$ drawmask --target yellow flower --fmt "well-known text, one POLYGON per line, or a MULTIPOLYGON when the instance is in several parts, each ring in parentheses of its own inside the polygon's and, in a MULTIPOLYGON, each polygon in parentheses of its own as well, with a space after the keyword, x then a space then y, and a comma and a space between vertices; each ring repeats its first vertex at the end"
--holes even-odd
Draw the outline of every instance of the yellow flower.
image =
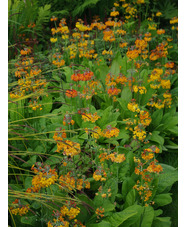
POLYGON ((90 113, 86 113, 82 114, 82 119, 86 122, 87 121, 91 121, 93 123, 99 119, 101 117, 97 115, 97 112, 93 114, 90 113))
POLYGON ((137 0, 137 4, 144 4, 146 2, 143 0, 137 0))
POLYGON ((158 17, 162 15, 162 13, 158 11, 156 14, 157 18, 158 17))
POLYGON ((53 43, 57 42, 57 38, 50 38, 50 41, 53 43))
POLYGON ((110 16, 115 17, 120 14, 119 13, 118 11, 112 11, 110 14, 110 16))
POLYGON ((178 17, 174 17, 170 20, 170 24, 173 24, 178 23, 178 17))

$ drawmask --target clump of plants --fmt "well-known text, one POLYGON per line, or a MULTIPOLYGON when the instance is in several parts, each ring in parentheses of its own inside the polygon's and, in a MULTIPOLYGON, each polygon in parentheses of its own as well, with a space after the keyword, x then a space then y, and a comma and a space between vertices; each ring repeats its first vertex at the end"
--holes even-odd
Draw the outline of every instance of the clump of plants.
POLYGON ((106 22, 101 22, 98 17, 90 24, 86 24, 82 19, 78 20, 73 29, 69 28, 65 18, 59 19, 54 16, 49 20, 55 25, 51 28, 51 36, 48 51, 44 54, 40 52, 34 52, 32 47, 28 45, 24 46, 15 60, 11 62, 10 74, 16 78, 9 85, 9 219, 11 226, 87 226, 91 227, 102 226, 139 226, 144 227, 171 226, 171 218, 163 216, 163 207, 171 203, 172 199, 170 191, 172 186, 177 180, 177 168, 159 161, 164 153, 177 152, 177 98, 177 61, 175 57, 177 49, 177 27, 178 19, 175 17, 170 20, 170 29, 162 29, 158 20, 162 13, 158 11, 149 17, 151 12, 147 1, 136 1, 130 2, 122 0, 114 3, 110 16, 106 22))

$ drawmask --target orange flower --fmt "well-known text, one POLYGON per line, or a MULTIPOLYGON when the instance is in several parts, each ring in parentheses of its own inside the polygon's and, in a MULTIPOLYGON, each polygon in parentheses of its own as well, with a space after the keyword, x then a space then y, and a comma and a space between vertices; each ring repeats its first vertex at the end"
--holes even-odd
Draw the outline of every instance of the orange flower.
POLYGON ((163 29, 158 29, 157 31, 157 35, 158 33, 160 35, 165 33, 165 30, 163 29))
POLYGON ((111 96, 118 95, 121 91, 121 90, 115 87, 113 88, 109 88, 107 92, 108 92, 109 96, 111 96))
POLYGON ((72 98, 76 97, 78 94, 76 90, 74 89, 70 89, 65 91, 67 92, 65 93, 67 97, 72 98))

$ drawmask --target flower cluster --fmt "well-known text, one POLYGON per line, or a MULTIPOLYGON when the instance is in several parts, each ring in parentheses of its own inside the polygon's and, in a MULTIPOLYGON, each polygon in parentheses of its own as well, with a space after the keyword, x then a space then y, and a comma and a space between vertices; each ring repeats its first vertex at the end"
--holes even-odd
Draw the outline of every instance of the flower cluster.
POLYGON ((71 115, 69 114, 65 114, 64 118, 63 119, 63 123, 64 127, 66 124, 70 125, 74 125, 75 121, 73 120, 72 119, 71 115))
POLYGON ((68 89, 67 91, 66 89, 65 95, 70 98, 74 98, 74 97, 78 96, 78 92, 74 89, 68 89))
POLYGON ((113 127, 110 125, 109 125, 106 127, 107 128, 103 130, 104 137, 109 138, 113 137, 117 137, 119 134, 120 130, 118 129, 119 128, 113 127))
POLYGON ((71 226, 76 227, 78 226, 85 227, 81 222, 76 219, 76 218, 80 212, 80 208, 75 205, 77 204, 72 201, 66 201, 66 204, 64 205, 60 208, 60 213, 59 211, 53 212, 53 217, 54 215, 53 221, 49 221, 47 225, 49 227, 56 227, 56 226, 60 227, 62 226, 69 227, 71 226))
POLYGON ((123 154, 117 154, 116 152, 109 154, 108 155, 105 151, 103 154, 102 152, 99 156, 100 160, 100 162, 104 162, 105 160, 109 160, 109 159, 113 162, 117 163, 121 163, 121 162, 125 161, 125 155, 123 154))
POLYGON ((130 111, 139 113, 140 112, 139 105, 134 101, 136 100, 130 100, 133 102, 128 103, 127 107, 130 111))
POLYGON ((135 93, 139 92, 140 94, 144 94, 148 91, 147 90, 144 86, 141 86, 133 85, 133 90, 135 93))
POLYGON ((140 182, 139 180, 138 180, 136 185, 133 188, 137 190, 142 200, 145 202, 145 203, 147 207, 149 203, 153 203, 150 200, 150 198, 152 194, 152 186, 150 186, 150 182, 152 181, 153 177, 154 176, 150 174, 158 174, 163 171, 163 170, 162 166, 158 164, 159 165, 155 164, 158 162, 155 158, 155 154, 158 153, 159 153, 159 148, 154 145, 144 150, 143 151, 141 154, 141 159, 139 158, 134 157, 134 162, 137 163, 137 167, 135 167, 135 173, 140 176, 144 180, 140 182))
POLYGON ((98 219, 102 218, 103 216, 104 218, 104 212, 105 212, 104 208, 100 207, 101 208, 97 208, 95 212, 95 214, 96 214, 98 219))
POLYGON ((57 139, 57 150, 56 152, 60 153, 58 152, 63 151, 63 155, 70 156, 72 157, 80 153, 81 151, 81 149, 80 144, 69 140, 65 140, 59 141, 57 139))
POLYGON ((97 112, 93 113, 95 114, 88 113, 84 113, 82 114, 82 118, 85 122, 88 121, 92 122, 93 123, 96 121, 101 117, 97 115, 97 112))
POLYGON ((71 75, 71 80, 76 81, 74 82, 81 81, 87 81, 91 80, 94 75, 92 71, 86 70, 88 71, 86 71, 83 73, 75 72, 75 73, 71 75))
POLYGON ((46 79, 44 79, 44 76, 40 73, 42 73, 41 69, 34 62, 34 57, 31 57, 32 52, 32 48, 28 47, 25 47, 24 49, 20 51, 21 55, 20 61, 16 62, 15 65, 16 69, 15 72, 15 77, 18 78, 17 84, 18 84, 15 88, 14 86, 12 90, 10 93, 10 98, 13 99, 17 99, 22 97, 26 97, 28 95, 32 94, 32 97, 29 102, 29 107, 31 107, 34 111, 38 109, 42 110, 41 105, 40 103, 39 105, 39 101, 44 92, 44 88, 46 87, 46 79))
POLYGON ((93 177, 95 181, 106 181, 107 174, 106 173, 104 170, 105 169, 100 168, 98 169, 93 173, 93 177))
POLYGON ((38 191, 42 188, 46 188, 55 183, 58 179, 58 175, 55 169, 51 169, 49 165, 45 165, 43 168, 43 163, 36 163, 36 167, 34 164, 31 169, 35 172, 33 173, 37 174, 37 175, 33 177, 32 182, 32 187, 27 189, 28 194, 29 193, 34 192, 40 192, 38 191))
POLYGON ((81 189, 85 188, 89 189, 90 187, 90 183, 89 181, 84 179, 85 178, 78 178, 74 176, 73 175, 72 171, 69 172, 65 175, 61 175, 59 178, 59 182, 62 187, 62 189, 65 189, 66 188, 71 191, 76 189, 79 190, 83 190, 81 189))
MULTIPOLYGON (((56 53, 53 55, 53 59, 52 64, 58 67, 58 68, 64 65, 65 65, 65 61, 62 59, 62 55, 60 53, 56 53)), ((55 39, 53 37, 53 43, 55 39)))
POLYGON ((27 214, 29 210, 29 206, 28 204, 26 205, 21 204, 20 200, 18 199, 17 199, 12 203, 12 207, 11 205, 10 208, 12 214, 22 216, 27 214))

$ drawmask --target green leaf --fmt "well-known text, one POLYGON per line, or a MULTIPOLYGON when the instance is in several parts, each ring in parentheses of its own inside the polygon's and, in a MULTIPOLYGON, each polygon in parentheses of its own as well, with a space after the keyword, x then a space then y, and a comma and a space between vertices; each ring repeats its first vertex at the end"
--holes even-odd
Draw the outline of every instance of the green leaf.
POLYGON ((52 108, 53 100, 52 99, 52 95, 47 95, 49 96, 43 96, 42 99, 41 103, 43 106, 43 112, 47 114, 50 113, 50 112, 52 108))
POLYGON ((45 164, 49 165, 53 165, 61 163, 62 159, 62 157, 58 156, 60 157, 56 157, 52 156, 48 158, 45 162, 45 164))
POLYGON ((38 16, 36 23, 36 28, 38 29, 42 28, 42 24, 45 23, 47 23, 49 19, 50 15, 50 11, 51 5, 49 4, 47 4, 43 7, 39 7, 38 16))
POLYGON ((119 175, 119 179, 124 180, 126 176, 130 176, 133 172, 135 167, 134 160, 133 161, 134 153, 131 151, 129 151, 126 155, 126 159, 124 163, 123 162, 123 166, 120 168, 119 175))
POLYGON ((112 123, 113 125, 117 124, 117 120, 120 114, 119 112, 114 112, 112 111, 113 107, 114 106, 110 106, 108 107, 101 113, 102 112, 98 113, 99 114, 97 115, 102 114, 101 119, 97 120, 96 122, 98 126, 106 128, 105 127, 108 125, 112 123))
POLYGON ((97 69, 96 74, 95 75, 97 79, 101 80, 101 81, 103 85, 104 86, 105 86, 105 82, 106 76, 107 75, 109 70, 108 66, 104 65, 100 65, 97 69))
POLYGON ((154 200, 155 204, 158 206, 164 206, 172 202, 172 200, 171 193, 168 193, 164 194, 156 195, 153 200, 154 200))
POLYGON ((74 72, 70 67, 66 66, 64 68, 63 66, 64 74, 65 74, 67 83, 71 83, 72 82, 71 77, 71 76, 74 72))
POLYGON ((115 197, 118 192, 118 182, 116 178, 112 178, 108 180, 107 180, 104 187, 107 191, 110 187, 112 194, 110 198, 111 202, 113 203, 115 201, 115 197))
POLYGON ((154 216, 156 217, 162 214, 164 212, 160 209, 154 211, 154 216))
POLYGON ((99 222, 101 223, 93 224, 88 224, 87 227, 111 227, 112 225, 108 222, 104 221, 99 222))
POLYGON ((124 201, 126 197, 126 196, 128 193, 132 188, 135 184, 135 182, 132 177, 125 177, 123 182, 122 185, 122 193, 124 201))
POLYGON ((168 128, 168 131, 172 134, 176 136, 178 135, 178 128, 179 127, 175 126, 172 128, 168 128))
POLYGON ((163 111, 161 108, 160 110, 156 110, 152 115, 152 125, 155 127, 159 126, 160 123, 162 119, 163 115, 163 111))
POLYGON ((55 108, 52 112, 53 117, 51 117, 51 120, 52 124, 58 123, 62 124, 63 118, 66 112, 69 111, 69 106, 67 105, 62 105, 60 108, 56 109, 55 108))
POLYGON ((30 177, 26 177, 24 182, 25 186, 25 189, 27 189, 31 187, 32 185, 32 179, 34 178, 30 177))
POLYGON ((39 209, 41 207, 41 203, 40 203, 36 201, 34 201, 31 206, 32 207, 35 209, 39 209))
POLYGON ((149 101, 149 100, 152 96, 153 93, 154 95, 154 90, 150 88, 150 85, 149 87, 148 85, 146 94, 142 96, 141 101, 140 105, 141 104, 143 106, 145 106, 149 101))
POLYGON ((69 14, 70 13, 66 10, 59 10, 61 11, 56 11, 52 12, 52 15, 56 16, 57 15, 64 16, 68 16, 69 14))
POLYGON ((134 205, 134 204, 136 200, 136 190, 132 188, 128 193, 126 197, 126 201, 124 205, 125 208, 130 206, 134 205))
POLYGON ((121 70, 121 72, 125 74, 126 76, 127 72, 127 61, 128 59, 126 55, 123 57, 123 62, 121 70))
POLYGON ((118 55, 119 56, 116 56, 114 60, 113 59, 111 67, 109 71, 112 75, 118 76, 120 72, 120 65, 117 59, 117 58, 121 57, 120 58, 122 57, 118 55))
POLYGON ((31 158, 26 162, 28 163, 23 163, 22 166, 25 167, 31 167, 34 163, 35 165, 37 157, 38 156, 35 155, 31 156, 31 158))
POLYGON ((157 217, 153 222, 153 223, 152 227, 171 227, 171 224, 170 217, 157 217))
POLYGON ((171 129, 175 126, 177 126, 178 122, 178 117, 176 116, 172 117, 171 115, 169 118, 165 119, 162 121, 164 124, 164 129, 168 129, 166 130, 171 129))
POLYGON ((104 219, 109 222, 110 222, 112 227, 115 227, 122 226, 121 224, 123 223, 123 226, 129 226, 130 225, 125 225, 124 221, 125 222, 127 220, 132 224, 136 222, 136 221, 140 216, 142 211, 142 207, 138 205, 135 205, 131 206, 120 212, 115 213, 110 216, 104 219))
POLYGON ((128 104, 131 100, 132 98, 132 93, 129 87, 125 87, 122 89, 121 96, 121 100, 128 104))
POLYGON ((21 223, 33 226, 37 226, 35 225, 36 223, 36 216, 29 216, 25 217, 21 217, 21 223))
POLYGON ((143 219, 142 220, 141 227, 151 227, 152 225, 152 224, 154 217, 154 209, 150 206, 146 207, 144 207, 143 219))
POLYGON ((153 131, 151 137, 150 136, 150 141, 152 141, 156 142, 162 146, 163 146, 164 142, 164 138, 161 136, 159 136, 160 131, 159 133, 159 131, 153 131))
POLYGON ((143 69, 140 74, 140 76, 143 80, 144 81, 146 82, 148 78, 149 71, 147 69, 143 69))
POLYGON ((77 196, 80 200, 81 202, 82 203, 77 206, 80 208, 81 212, 78 214, 77 219, 81 221, 82 222, 86 222, 89 218, 90 215, 89 214, 93 209, 94 211, 94 207, 95 208, 92 200, 87 196, 83 194, 77 194, 77 196))
POLYGON ((83 134, 79 136, 79 139, 84 139, 82 140, 88 139, 88 134, 87 133, 83 133, 83 134))
POLYGON ((159 174, 159 179, 158 188, 157 192, 159 193, 163 192, 166 188, 172 186, 178 179, 178 170, 171 166, 165 164, 161 164, 161 165, 163 168, 163 173, 159 174))
POLYGON ((74 17, 78 15, 81 15, 85 10, 85 9, 89 7, 90 8, 92 7, 90 6, 95 6, 97 2, 101 1, 99 0, 85 0, 83 4, 78 4, 78 5, 72 12, 72 16, 74 17))
POLYGON ((102 207, 104 208, 105 212, 113 211, 115 209, 115 205, 108 200, 104 200, 102 207))

